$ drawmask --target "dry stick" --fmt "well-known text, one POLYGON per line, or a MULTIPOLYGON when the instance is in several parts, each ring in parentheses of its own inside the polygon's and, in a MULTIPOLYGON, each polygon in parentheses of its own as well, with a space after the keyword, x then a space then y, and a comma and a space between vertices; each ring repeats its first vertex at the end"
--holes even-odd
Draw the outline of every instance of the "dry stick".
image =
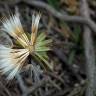
POLYGON ((58 80, 63 84, 64 84, 64 80, 59 76, 54 73, 47 71, 45 71, 44 74, 51 76, 49 77, 53 77, 57 80, 58 80))
MULTIPOLYGON (((94 92, 95 89, 95 84, 94 86, 95 82, 95 77, 94 79, 95 75, 95 54, 93 44, 92 36, 91 31, 88 27, 89 26, 84 26, 84 31, 83 35, 84 41, 85 54, 86 58, 86 72, 88 80, 89 80, 87 89, 86 90, 86 96, 94 96, 93 90, 94 92)), ((88 4, 86 0, 82 0, 81 3, 81 13, 84 17, 85 15, 85 18, 89 19, 90 17, 90 15, 88 11, 89 11, 89 9, 88 4)))
POLYGON ((1 85, 2 89, 4 89, 4 90, 7 94, 7 96, 12 96, 8 89, 7 90, 6 85, 5 87, 1 81, 0 82, 0 87, 1 85))
POLYGON ((66 96, 67 93, 69 93, 72 90, 71 88, 67 88, 68 89, 62 90, 56 93, 56 92, 54 92, 54 90, 51 91, 46 93, 44 96, 66 96), (52 93, 55 93, 55 94, 52 94, 52 93), (52 95, 51 94, 52 94, 52 95))
POLYGON ((27 96, 28 92, 28 88, 25 86, 24 82, 19 74, 17 74, 17 79, 18 81, 23 94, 23 96, 27 96))
MULTIPOLYGON (((10 6, 13 6, 21 2, 23 2, 32 6, 34 6, 38 8, 42 8, 46 10, 55 17, 61 20, 63 20, 67 22, 73 22, 82 23, 88 25, 91 29, 93 31, 96 33, 96 25, 90 18, 86 18, 79 16, 71 16, 64 14, 61 13, 57 11, 52 7, 45 3, 41 1, 31 0, 14 0, 14 2, 7 2, 6 0, 6 4, 10 6)), ((4 4, 5 3, 1 1, 0 4, 4 4)))
POLYGON ((47 83, 48 83, 48 80, 44 79, 42 79, 42 80, 35 84, 31 87, 29 88, 28 93, 32 93, 36 91, 37 89, 41 87, 47 83))
POLYGON ((59 91, 61 90, 60 86, 59 86, 53 81, 49 78, 48 79, 50 84, 59 91))
MULTIPOLYGON (((47 71, 42 72, 47 75, 56 79, 57 80, 58 80, 63 84, 64 84, 64 80, 59 76, 54 73, 47 71)), ((28 65, 24 67, 21 71, 21 73, 25 72, 27 70, 31 67, 31 64, 28 64, 28 65)))

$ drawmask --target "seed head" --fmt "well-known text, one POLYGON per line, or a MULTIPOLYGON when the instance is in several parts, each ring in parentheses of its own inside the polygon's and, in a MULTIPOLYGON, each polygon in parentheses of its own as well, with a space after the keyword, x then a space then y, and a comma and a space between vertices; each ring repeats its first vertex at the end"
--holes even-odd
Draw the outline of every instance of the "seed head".
POLYGON ((32 19, 32 28, 31 26, 32 31, 30 35, 31 35, 29 39, 28 37, 24 31, 18 14, 16 14, 11 16, 10 15, 10 19, 6 18, 3 20, 2 21, 3 25, 2 23, 1 31, 3 31, 7 33, 11 36, 18 41, 18 42, 22 47, 22 49, 20 49, 8 48, 3 45, 0 45, 0 70, 2 73, 3 74, 7 75, 7 79, 9 79, 9 80, 14 78, 14 77, 20 70, 23 66, 29 54, 30 54, 34 57, 38 58, 44 62, 44 65, 42 66, 47 66, 47 68, 52 69, 52 67, 47 61, 48 56, 47 56, 46 52, 50 50, 49 46, 47 45, 51 43, 51 40, 46 40, 46 37, 44 33, 42 33, 38 35, 37 36, 38 27, 40 19, 41 14, 34 15, 36 14, 33 14, 32 19))

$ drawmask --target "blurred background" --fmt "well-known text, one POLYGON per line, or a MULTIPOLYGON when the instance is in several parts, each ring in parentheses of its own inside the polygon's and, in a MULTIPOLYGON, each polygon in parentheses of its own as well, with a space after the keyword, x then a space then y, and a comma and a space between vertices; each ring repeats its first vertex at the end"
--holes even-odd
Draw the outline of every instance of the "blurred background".
MULTIPOLYGON (((20 73, 17 77, 10 81, 6 80, 5 76, 0 75, 0 96, 95 96, 96 91, 95 90, 96 86, 95 81, 95 67, 96 67, 95 63, 95 59, 96 51, 95 53, 96 41, 95 37, 96 35, 96 28, 95 24, 96 20, 96 0, 0 0, 0 15, 1 21, 3 16, 9 16, 9 14, 14 14, 19 11, 21 21, 25 32, 31 33, 31 29, 32 15, 35 12, 39 12, 42 14, 39 26, 39 32, 43 32, 46 33, 47 37, 48 38, 52 39, 51 51, 48 54, 50 61, 53 65, 53 72, 47 71, 42 71, 39 65, 39 64, 33 67, 32 64, 38 63, 33 61, 29 64, 23 67, 20 73)), ((0 44, 2 44, 6 46, 10 46, 13 44, 14 40, 12 40, 10 36, 3 32, 0 32, 0 44)), ((0 22, 0 27, 2 24, 2 22, 0 22)))

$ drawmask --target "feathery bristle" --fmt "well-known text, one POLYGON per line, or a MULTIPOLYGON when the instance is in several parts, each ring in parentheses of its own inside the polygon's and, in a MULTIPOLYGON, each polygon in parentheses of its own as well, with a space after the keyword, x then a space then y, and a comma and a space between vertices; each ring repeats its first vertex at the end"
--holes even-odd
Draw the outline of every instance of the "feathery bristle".
POLYGON ((34 45, 36 39, 38 28, 39 23, 40 19, 40 16, 42 15, 38 14, 35 16, 33 13, 32 20, 32 27, 31 40, 31 44, 34 45))
POLYGON ((24 32, 23 28, 18 15, 17 14, 13 16, 10 16, 9 20, 7 17, 3 22, 2 20, 3 24, 1 31, 2 30, 6 32, 14 38, 18 40, 18 41, 23 47, 27 46, 29 42, 28 38, 24 32))
POLYGON ((15 77, 13 76, 17 75, 15 74, 19 72, 19 69, 21 69, 25 61, 29 54, 29 51, 26 49, 14 49, 6 48, 5 46, 1 45, 0 46, 0 69, 3 74, 7 74, 8 75, 7 79, 11 79, 15 77))

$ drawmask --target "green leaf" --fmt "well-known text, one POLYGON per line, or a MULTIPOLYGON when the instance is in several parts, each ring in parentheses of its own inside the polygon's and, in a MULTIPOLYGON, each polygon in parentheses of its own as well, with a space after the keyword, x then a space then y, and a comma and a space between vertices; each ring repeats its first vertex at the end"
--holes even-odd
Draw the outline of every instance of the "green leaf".
POLYGON ((46 37, 45 33, 40 33, 37 37, 36 43, 37 42, 39 42, 45 39, 46 37))
POLYGON ((41 61, 39 57, 35 55, 32 55, 35 60, 39 62, 38 63, 42 66, 40 67, 44 68, 45 71, 46 69, 46 68, 42 62, 41 61))
POLYGON ((47 61, 48 59, 48 57, 47 52, 38 52, 38 54, 42 55, 47 61))
POLYGON ((47 51, 52 50, 48 47, 45 46, 41 47, 36 47, 35 49, 36 53, 38 51, 47 51))
POLYGON ((35 55, 41 59, 44 63, 44 67, 45 66, 50 70, 52 71, 53 68, 52 65, 49 64, 47 60, 42 56, 44 55, 42 55, 37 52, 35 52, 35 55))
POLYGON ((51 38, 50 40, 46 40, 39 42, 41 41, 37 42, 36 43, 36 47, 45 46, 51 43, 52 42, 51 38))

